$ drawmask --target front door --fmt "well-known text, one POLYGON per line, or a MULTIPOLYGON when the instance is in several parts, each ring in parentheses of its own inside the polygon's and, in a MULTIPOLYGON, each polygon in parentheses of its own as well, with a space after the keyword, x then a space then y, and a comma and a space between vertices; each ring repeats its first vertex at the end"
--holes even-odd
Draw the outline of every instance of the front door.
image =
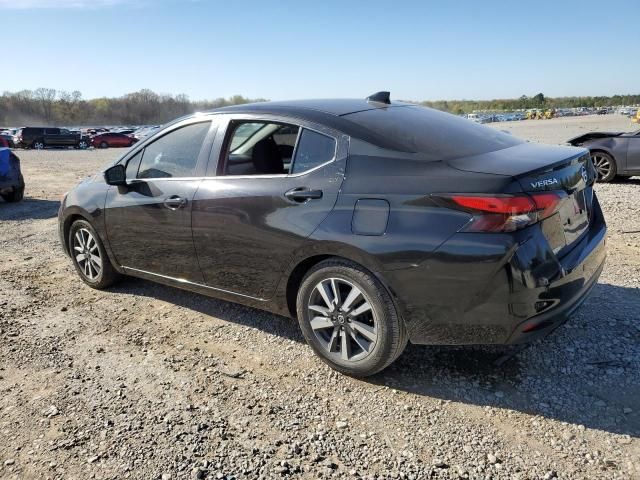
POLYGON ((640 131, 634 135, 630 136, 628 140, 627 162, 626 166, 627 170, 636 172, 640 171, 640 131))
POLYGON ((336 201, 344 173, 348 138, 319 126, 295 125, 288 122, 258 117, 251 119, 234 117, 228 125, 220 147, 214 149, 217 167, 200 185, 193 202, 192 223, 194 242, 206 284, 213 288, 240 295, 263 299, 270 298, 283 272, 287 267, 294 253, 331 211, 336 201))
POLYGON ((109 243, 118 263, 134 272, 158 275, 200 283, 203 281, 196 257, 191 232, 192 202, 204 170, 210 147, 210 139, 213 133, 210 120, 176 126, 164 135, 145 145, 126 161, 128 183, 127 187, 110 187, 106 198, 105 218, 109 243))

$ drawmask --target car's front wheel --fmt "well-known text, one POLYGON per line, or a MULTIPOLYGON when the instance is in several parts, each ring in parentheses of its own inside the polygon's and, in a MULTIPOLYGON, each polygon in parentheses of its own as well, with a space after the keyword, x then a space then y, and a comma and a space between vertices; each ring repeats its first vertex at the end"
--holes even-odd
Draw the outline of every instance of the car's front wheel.
POLYGON ((615 161, 611 155, 600 151, 591 152, 591 158, 597 174, 597 181, 605 183, 611 181, 615 178, 617 171, 615 161))
POLYGON ((297 298, 297 315, 304 336, 317 355, 331 367, 345 374, 360 377, 372 375, 384 369, 401 354, 407 343, 406 330, 387 291, 376 277, 356 264, 340 259, 331 259, 322 262, 311 269, 302 281, 297 298))
POLYGON ((36 140, 38 141, 34 141, 32 145, 33 148, 39 150, 44 149, 44 142, 41 140, 36 140))
POLYGON ((108 148, 109 146, 107 142, 104 141, 100 143, 100 147, 104 149, 108 148))
POLYGON ((69 251, 76 270, 83 281, 92 288, 103 289, 111 285, 117 281, 120 276, 111 263, 106 253, 105 248, 95 230, 90 223, 84 220, 76 220, 71 226, 68 239, 69 251))
POLYGON ((85 140, 80 140, 77 145, 77 148, 80 149, 87 149, 88 147, 89 146, 87 141, 85 140))

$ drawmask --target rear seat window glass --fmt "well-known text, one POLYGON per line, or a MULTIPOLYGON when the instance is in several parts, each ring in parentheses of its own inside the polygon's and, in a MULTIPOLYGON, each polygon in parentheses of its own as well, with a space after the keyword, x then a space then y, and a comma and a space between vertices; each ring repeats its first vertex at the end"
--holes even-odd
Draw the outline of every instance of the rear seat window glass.
POLYGON ((303 129, 297 147, 291 173, 299 173, 307 171, 332 160, 334 158, 336 149, 336 141, 332 138, 327 136, 307 129, 303 129))

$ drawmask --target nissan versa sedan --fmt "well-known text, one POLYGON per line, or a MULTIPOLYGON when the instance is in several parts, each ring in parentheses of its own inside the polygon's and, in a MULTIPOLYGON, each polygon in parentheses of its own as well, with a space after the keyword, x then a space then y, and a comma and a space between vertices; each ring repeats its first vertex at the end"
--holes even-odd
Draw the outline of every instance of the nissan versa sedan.
POLYGON ((555 329, 579 307, 597 281, 605 260, 605 221, 594 190, 595 171, 585 148, 533 144, 456 116, 410 104, 391 102, 388 92, 379 92, 366 99, 271 102, 229 107, 180 118, 132 147, 115 164, 78 185, 63 198, 59 213, 59 236, 81 279, 92 288, 107 288, 123 275, 132 275, 296 318, 304 336, 315 353, 336 370, 353 376, 368 376, 382 370, 399 356, 409 341, 416 344, 518 344, 540 338, 555 329))

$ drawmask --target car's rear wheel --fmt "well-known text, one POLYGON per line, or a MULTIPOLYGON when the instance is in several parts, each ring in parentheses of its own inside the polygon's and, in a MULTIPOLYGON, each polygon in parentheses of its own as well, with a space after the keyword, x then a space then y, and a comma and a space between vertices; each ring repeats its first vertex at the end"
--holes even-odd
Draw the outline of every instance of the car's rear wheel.
POLYGON ((25 189, 24 185, 13 189, 15 190, 11 191, 13 192, 2 194, 0 195, 3 199, 5 201, 10 203, 17 202, 22 200, 24 196, 24 189, 25 189))
POLYGON ((331 367, 347 375, 362 377, 372 375, 384 369, 401 354, 408 342, 405 328, 387 291, 376 277, 354 263, 339 259, 331 259, 322 262, 311 269, 304 278, 297 294, 297 315, 304 336, 316 354, 331 367))
POLYGON ((612 156, 606 153, 599 151, 591 152, 591 158, 597 174, 597 181, 605 183, 613 180, 616 176, 617 170, 615 162, 612 156))
POLYGON ((80 140, 77 145, 77 148, 80 149, 84 149, 88 148, 88 144, 87 141, 83 140, 80 140))
POLYGON ((100 143, 100 147, 104 149, 108 148, 108 146, 109 146, 107 142, 103 141, 100 143))
POLYGON ((113 267, 107 255, 103 245, 99 237, 90 223, 84 220, 76 220, 71 226, 68 239, 70 253, 77 272, 83 281, 92 288, 101 289, 108 287, 117 281, 121 277, 113 267))

